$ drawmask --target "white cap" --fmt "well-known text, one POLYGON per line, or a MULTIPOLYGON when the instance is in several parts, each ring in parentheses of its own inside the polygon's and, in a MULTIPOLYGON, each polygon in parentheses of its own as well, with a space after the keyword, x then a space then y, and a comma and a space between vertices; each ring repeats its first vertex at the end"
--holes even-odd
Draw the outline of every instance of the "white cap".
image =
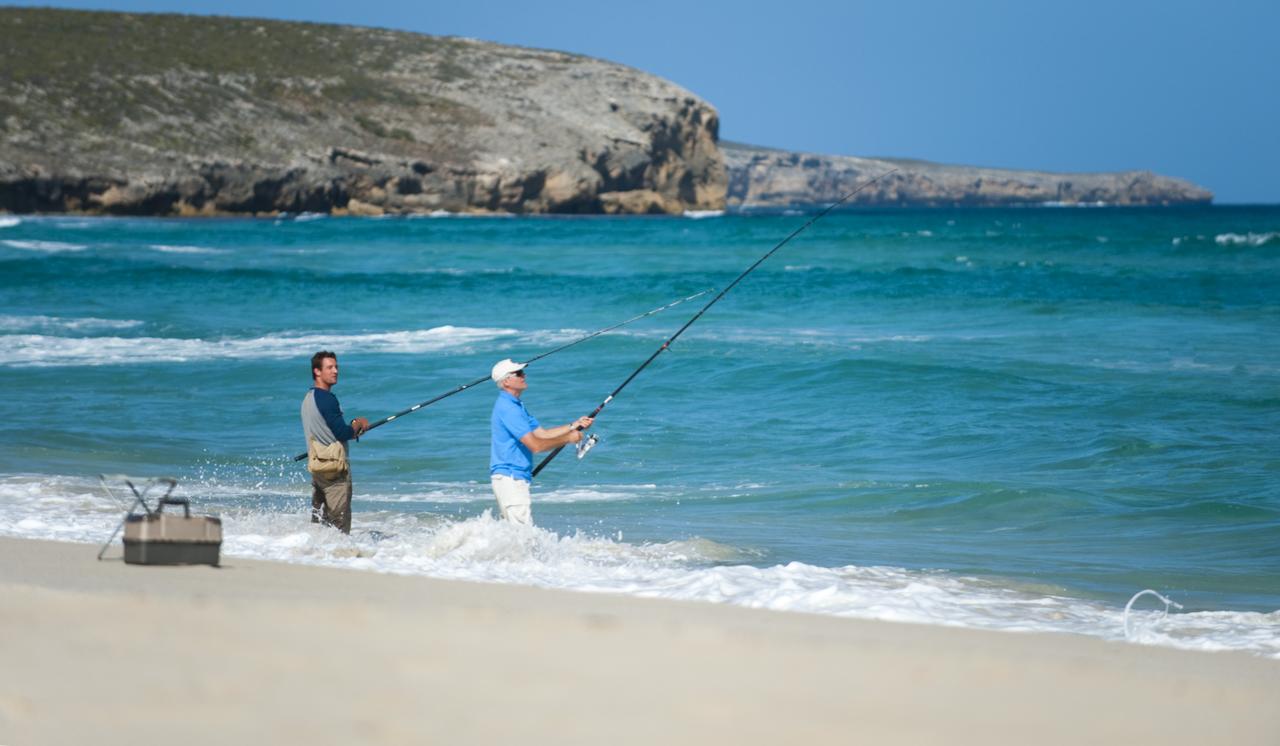
POLYGON ((499 384, 508 376, 513 373, 524 369, 528 365, 525 363, 517 363, 510 359, 504 359, 493 366, 491 372, 491 377, 494 382, 499 384))

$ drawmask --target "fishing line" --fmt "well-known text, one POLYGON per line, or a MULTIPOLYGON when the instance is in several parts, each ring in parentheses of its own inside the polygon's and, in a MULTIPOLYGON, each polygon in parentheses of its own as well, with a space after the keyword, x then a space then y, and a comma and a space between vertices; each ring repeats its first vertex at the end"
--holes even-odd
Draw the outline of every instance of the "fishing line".
MULTIPOLYGON (((665 305, 648 311, 616 324, 597 330, 556 348, 538 355, 525 362, 527 365, 623 326, 663 311, 711 292, 713 287, 674 301, 665 305)), ((461 385, 449 391, 384 418, 370 425, 361 436, 376 428, 486 381, 491 378, 487 375, 473 381, 461 385)), ((304 453, 295 457, 293 461, 301 461, 307 458, 308 454, 304 453)))
POLYGON ((1123 625, 1125 637, 1128 641, 1134 639, 1132 631, 1130 627, 1130 617, 1131 609, 1135 602, 1141 597, 1148 594, 1154 596, 1165 604, 1162 615, 1157 622, 1162 621, 1167 617, 1171 606, 1180 610, 1184 607, 1152 589, 1146 589, 1135 594, 1125 606, 1123 616, 1123 625))
MULTIPOLYGON (((854 189, 820 212, 790 234, 757 260, 721 291, 671 336, 620 385, 595 408, 588 417, 594 418, 635 378, 708 310, 761 264, 790 241, 827 214, 867 187, 899 169, 891 169, 880 174, 854 189)), ((578 458, 584 457, 597 441, 597 437, 593 435, 588 439, 580 441, 578 448, 578 458)), ((532 471, 534 477, 550 463, 563 449, 563 445, 554 450, 532 471)))

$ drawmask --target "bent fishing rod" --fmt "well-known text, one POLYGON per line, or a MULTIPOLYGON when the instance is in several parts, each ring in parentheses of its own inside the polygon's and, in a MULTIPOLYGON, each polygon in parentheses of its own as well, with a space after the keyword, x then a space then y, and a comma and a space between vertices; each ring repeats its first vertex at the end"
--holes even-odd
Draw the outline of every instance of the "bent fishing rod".
MULTIPOLYGON (((633 380, 708 310, 762 263, 794 238, 831 211, 851 198, 859 192, 899 169, 894 168, 880 174, 854 189, 820 212, 790 234, 757 260, 722 290, 669 338, 592 411, 588 416, 593 419, 633 380)), ((536 476, 566 447, 562 445, 551 452, 532 472, 532 476, 536 476)), ((582 458, 597 442, 597 436, 593 435, 589 439, 580 441, 577 450, 578 458, 582 458)))
MULTIPOLYGON (((666 310, 685 302, 709 293, 713 289, 707 289, 648 311, 616 324, 597 330, 556 348, 538 355, 525 362, 527 365, 591 339, 631 323, 666 310)), ((364 432, 362 436, 375 428, 388 423, 488 380, 490 376, 485 376, 459 386, 447 392, 391 415, 371 424, 364 432)), ((308 454, 304 453, 295 457, 293 461, 301 461, 307 458, 308 454)))

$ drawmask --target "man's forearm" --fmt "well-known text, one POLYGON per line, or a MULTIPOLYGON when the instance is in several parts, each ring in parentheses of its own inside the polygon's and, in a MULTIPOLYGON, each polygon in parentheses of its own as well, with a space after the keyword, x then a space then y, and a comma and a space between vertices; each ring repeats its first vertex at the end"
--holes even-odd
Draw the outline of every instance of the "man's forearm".
POLYGON ((566 436, 575 429, 572 423, 553 428, 549 433, 550 436, 554 438, 562 438, 566 436))
POLYGON ((533 453, 539 453, 569 444, 575 428, 569 425, 550 429, 543 429, 543 434, 532 433, 525 437, 529 440, 521 440, 533 453))
POLYGON ((575 429, 574 422, 570 424, 548 428, 544 427, 540 427, 532 432, 534 436, 545 439, 555 439, 562 438, 570 433, 575 429))

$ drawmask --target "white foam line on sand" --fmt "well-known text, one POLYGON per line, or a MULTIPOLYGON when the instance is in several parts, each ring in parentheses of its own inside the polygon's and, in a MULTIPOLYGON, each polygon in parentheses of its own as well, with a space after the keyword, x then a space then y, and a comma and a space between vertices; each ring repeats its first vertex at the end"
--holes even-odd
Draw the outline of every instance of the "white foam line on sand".
POLYGON ((1146 742, 1166 744, 1270 744, 1279 731, 1280 664, 1239 654, 1190 652, 1116 644, 1069 635, 1000 633, 787 614, 720 606, 448 581, 231 559, 221 567, 156 568, 95 561, 95 546, 0 538, 0 661, 0 743, 363 743, 599 743, 603 736, 612 744, 692 743, 1063 744, 1146 742))

